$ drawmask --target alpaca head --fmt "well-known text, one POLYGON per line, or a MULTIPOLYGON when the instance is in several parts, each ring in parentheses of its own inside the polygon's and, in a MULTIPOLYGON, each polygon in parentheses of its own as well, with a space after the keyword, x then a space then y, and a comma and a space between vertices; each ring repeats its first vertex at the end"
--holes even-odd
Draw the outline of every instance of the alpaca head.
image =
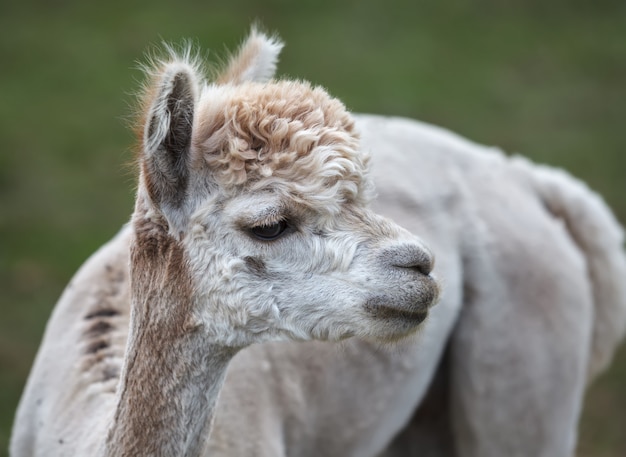
POLYGON ((206 83, 192 58, 175 56, 155 67, 143 100, 143 116, 140 125, 140 180, 134 219, 136 231, 135 252, 151 245, 157 255, 152 262, 130 261, 136 288, 149 278, 175 290, 183 310, 187 327, 204 333, 224 345, 237 347, 265 340, 288 339, 338 340, 352 336, 389 341, 415 331, 438 296, 438 285, 431 275, 433 257, 421 241, 392 222, 377 215, 367 207, 372 188, 367 174, 368 156, 360 147, 352 118, 340 102, 306 83, 289 81, 267 81, 272 75, 281 43, 254 32, 215 83, 206 83), (156 246, 160 243, 176 247, 176 256, 156 246), (140 269, 163 270, 155 276, 140 269))

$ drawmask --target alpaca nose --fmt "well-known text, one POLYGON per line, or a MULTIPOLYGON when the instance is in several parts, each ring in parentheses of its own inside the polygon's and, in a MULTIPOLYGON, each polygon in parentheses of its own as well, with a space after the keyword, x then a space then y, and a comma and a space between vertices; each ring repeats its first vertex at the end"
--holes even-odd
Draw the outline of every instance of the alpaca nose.
POLYGON ((412 243, 410 244, 403 244, 386 250, 384 256, 389 264, 394 267, 412 269, 424 275, 429 275, 433 269, 434 265, 434 255, 424 246, 412 243))

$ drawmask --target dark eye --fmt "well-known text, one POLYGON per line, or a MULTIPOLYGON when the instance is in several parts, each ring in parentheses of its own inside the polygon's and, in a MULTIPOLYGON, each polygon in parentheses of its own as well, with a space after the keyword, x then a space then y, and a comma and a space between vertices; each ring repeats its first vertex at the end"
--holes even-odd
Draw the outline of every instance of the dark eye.
POLYGON ((258 226, 251 228, 251 231, 254 236, 261 240, 268 241, 275 240, 283 234, 287 227, 287 223, 281 220, 273 224, 267 225, 258 226))

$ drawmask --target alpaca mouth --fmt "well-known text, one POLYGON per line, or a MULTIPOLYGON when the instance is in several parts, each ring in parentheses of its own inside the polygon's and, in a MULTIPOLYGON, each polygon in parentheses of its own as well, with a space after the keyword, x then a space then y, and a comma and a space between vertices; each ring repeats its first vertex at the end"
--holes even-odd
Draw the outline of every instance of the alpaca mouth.
POLYGON ((428 316, 428 310, 409 310, 405 308, 398 308, 393 306, 378 304, 370 304, 369 301, 365 308, 372 318, 389 321, 394 320, 400 320, 404 323, 412 326, 416 326, 422 323, 428 316))
POLYGON ((369 298, 364 305, 364 308, 370 317, 380 321, 387 321, 401 323, 405 326, 414 327, 422 323, 428 316, 429 309, 437 303, 440 291, 437 280, 429 275, 423 277, 419 283, 411 283, 409 288, 405 283, 405 288, 394 294, 375 295, 369 298))

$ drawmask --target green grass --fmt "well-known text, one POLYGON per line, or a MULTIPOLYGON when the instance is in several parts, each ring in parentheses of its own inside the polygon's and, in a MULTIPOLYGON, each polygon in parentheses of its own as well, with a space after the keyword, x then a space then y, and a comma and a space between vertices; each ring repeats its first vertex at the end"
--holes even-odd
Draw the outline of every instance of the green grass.
MULTIPOLYGON (((141 76, 134 63, 155 43, 193 38, 214 57, 235 46, 256 18, 268 29, 277 31, 287 42, 279 72, 322 84, 355 111, 409 116, 447 127, 472 139, 568 169, 603 194, 622 222, 626 221, 626 38, 626 2, 604 0, 592 2, 555 0, 549 2, 520 0, 434 1, 272 1, 234 0, 218 3, 186 0, 175 3, 158 0, 94 2, 27 0, 0 4, 0 312, 0 457, 6 448, 15 407, 49 314, 64 285, 83 260, 116 231, 132 210, 133 179, 128 172, 132 139, 124 120, 141 76)), ((626 388, 626 351, 621 351, 612 370, 589 391, 581 432, 580 456, 626 456, 626 388)))

